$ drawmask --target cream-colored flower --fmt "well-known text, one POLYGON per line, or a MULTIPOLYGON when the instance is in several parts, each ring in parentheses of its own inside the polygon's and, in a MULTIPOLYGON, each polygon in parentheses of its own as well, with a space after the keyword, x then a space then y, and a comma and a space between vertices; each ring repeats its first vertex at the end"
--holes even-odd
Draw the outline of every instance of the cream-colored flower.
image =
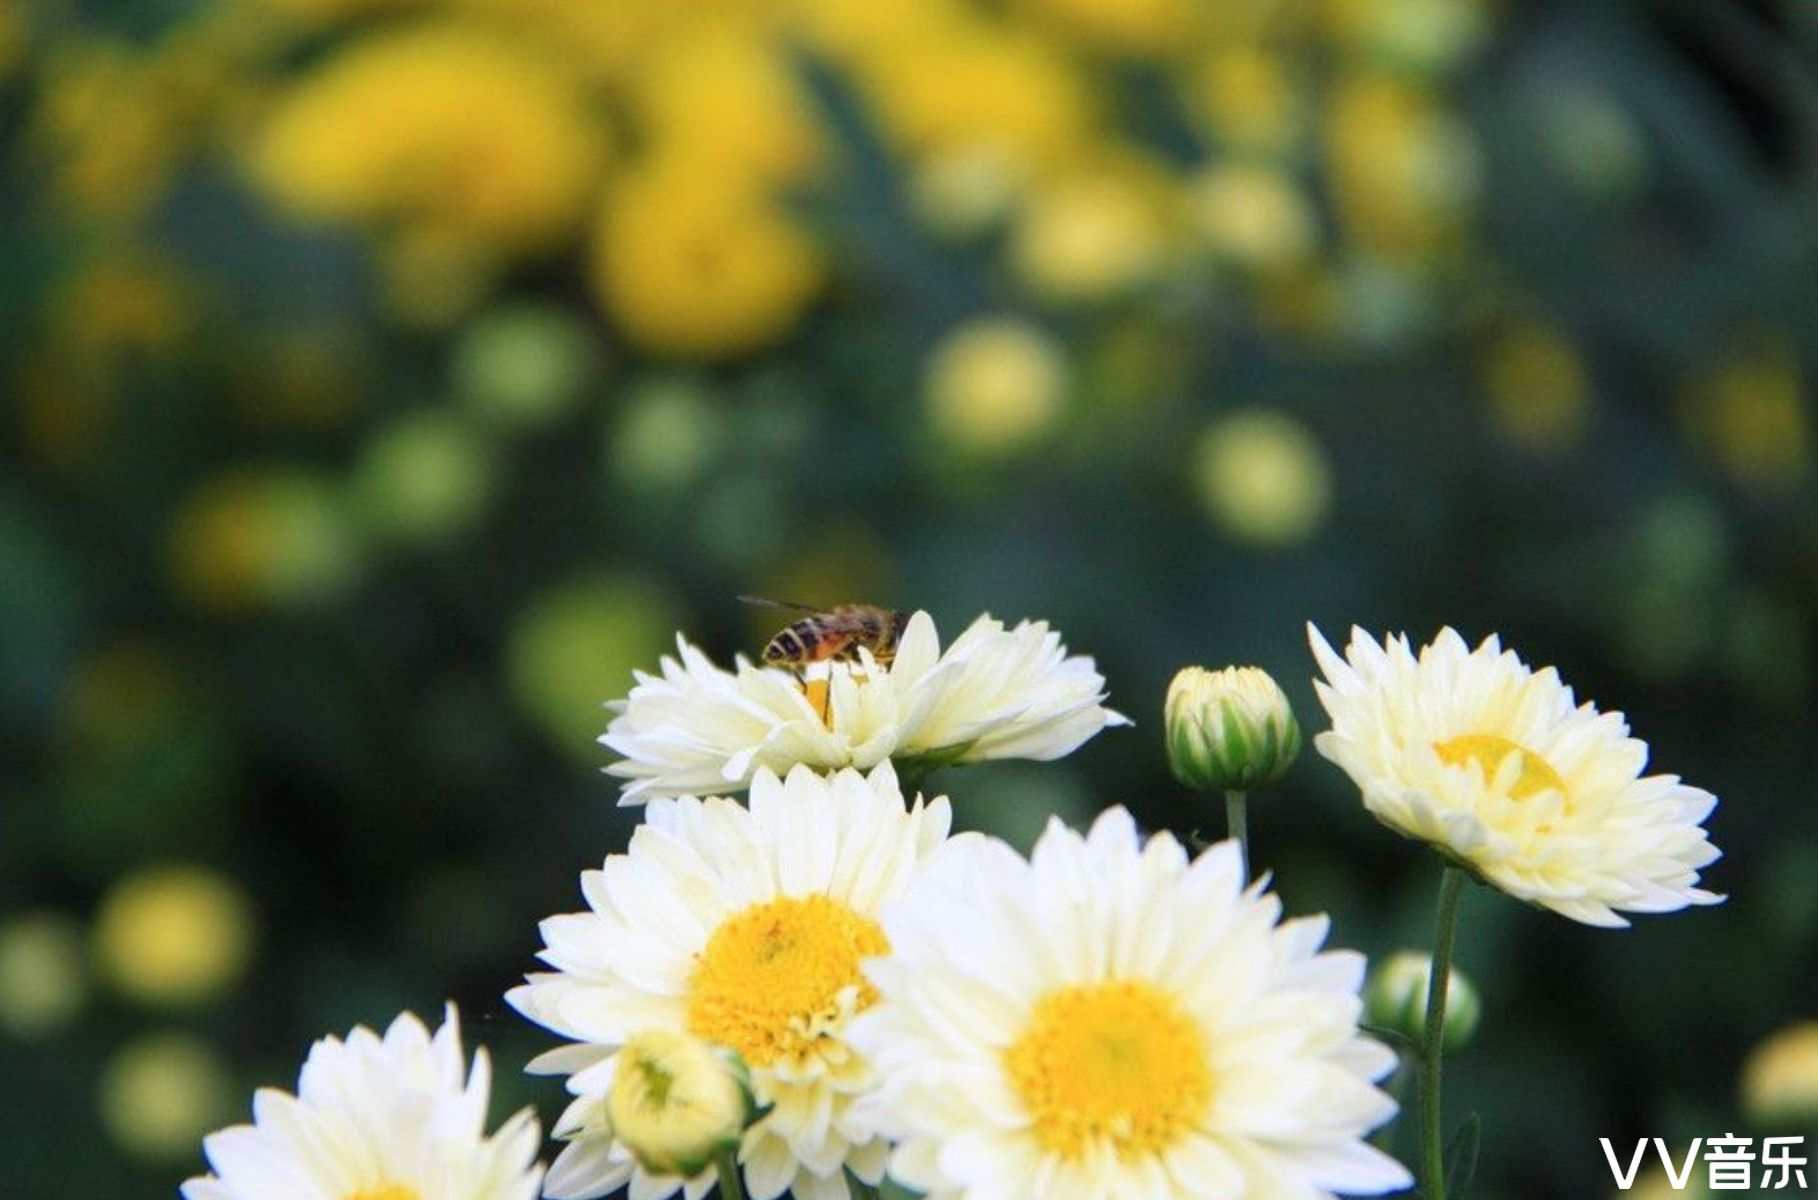
POLYGON ((942 765, 1003 758, 1054 759, 1069 753, 1106 726, 1128 724, 1127 718, 1102 706, 1105 682, 1089 657, 1068 656, 1059 636, 1043 622, 1023 622, 1011 629, 983 615, 943 652, 931 618, 920 611, 909 618, 890 666, 881 666, 864 650, 860 662, 820 665, 827 675, 815 700, 796 673, 737 660, 729 673, 678 635, 678 658, 663 658, 658 677, 639 672, 629 697, 610 706, 617 714, 600 742, 624 757, 607 770, 629 780, 620 804, 638 804, 654 796, 737 792, 763 767, 782 774, 801 763, 825 772, 849 766, 865 770, 885 761, 942 765))
POLYGON ((485 1050, 476 1051, 470 1071, 461 1048, 458 1018, 451 1004, 443 1025, 433 1035, 414 1014, 400 1014, 382 1037, 359 1026, 344 1041, 330 1036, 315 1043, 301 1071, 297 1095, 261 1088, 254 1100, 254 1124, 231 1127, 206 1137, 203 1147, 215 1174, 189 1180, 181 1189, 185 1200, 445 1200, 533 1200, 543 1175, 535 1160, 541 1137, 531 1110, 523 1109, 490 1138, 484 1135, 490 1087, 490 1065, 485 1050))
POLYGON ((570 1074, 568 1089, 577 1096, 555 1131, 570 1142, 550 1171, 547 1195, 566 1198, 600 1197, 629 1182, 632 1196, 652 1200, 680 1190, 697 1200, 713 1185, 712 1170, 691 1177, 651 1174, 614 1135, 608 1101, 630 1037, 651 1029, 679 1030, 727 1046, 746 1062, 755 1099, 770 1110, 746 1129, 738 1155, 753 1200, 770 1200, 789 1189, 798 1200, 848 1200, 845 1169, 873 1184, 885 1171, 886 1144, 851 1118, 852 1101, 872 1087, 875 1074, 844 1038, 848 1021, 875 999, 859 963, 889 949, 876 915, 947 842, 951 814, 945 798, 906 807, 892 767, 883 763, 868 776, 848 769, 826 778, 800 766, 784 780, 761 768, 751 783, 749 810, 729 798, 661 798, 651 804, 627 851, 581 877, 590 911, 545 920, 543 960, 555 971, 533 975, 506 997, 525 1016, 578 1043, 540 1057, 531 1070, 570 1074))
POLYGON ((1720 856, 1701 826, 1716 798, 1669 775, 1641 776, 1649 755, 1646 744, 1631 737, 1622 715, 1579 703, 1551 667, 1535 672, 1491 636, 1473 651, 1450 627, 1416 654, 1404 635, 1380 643, 1357 629, 1343 658, 1309 625, 1311 646, 1326 678, 1315 686, 1334 726, 1314 740, 1320 753, 1344 769, 1360 788, 1365 805, 1383 824, 1427 843, 1510 895, 1599 927, 1628 924, 1617 912, 1667 912, 1724 898, 1696 887, 1700 870, 1720 856))
POLYGON ((861 1112, 899 1145, 891 1158, 891 1175, 935 1200, 1039 1197, 1043 1200, 1196 1200, 1244 1196, 1315 1197, 1389 1192, 1411 1182, 1400 1165, 1362 1141, 1396 1106, 1372 1084, 1393 1066, 1393 1055, 1357 1032, 1364 961, 1357 953, 1320 951, 1327 923, 1323 916, 1279 923, 1280 903, 1259 884, 1246 888, 1237 843, 1224 842, 1194 859, 1167 833, 1142 842, 1127 811, 1103 813, 1085 838, 1053 821, 1027 861, 993 841, 937 867, 884 913, 892 954, 866 964, 881 1001, 853 1025, 852 1039, 876 1066, 880 1084, 861 1112))

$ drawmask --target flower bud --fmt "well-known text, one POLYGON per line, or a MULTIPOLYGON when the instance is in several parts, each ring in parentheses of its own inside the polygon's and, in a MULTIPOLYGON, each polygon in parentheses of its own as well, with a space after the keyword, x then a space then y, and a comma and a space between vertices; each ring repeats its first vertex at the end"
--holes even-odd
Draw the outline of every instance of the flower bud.
POLYGON ((717 1156, 736 1147, 754 1108, 744 1065, 729 1052, 692 1035, 665 1030, 648 1030, 632 1036, 620 1051, 606 1105, 614 1136, 632 1153, 642 1167, 653 1174, 692 1177, 706 1169, 717 1156))
POLYGON ((1301 749, 1301 733, 1286 696, 1267 672, 1255 667, 1227 668, 1217 672, 1190 666, 1177 673, 1169 689, 1164 708, 1169 763, 1177 780, 1200 791, 1244 791, 1274 782, 1284 774, 1301 749))
MULTIPOLYGON (((1416 951, 1404 951, 1391 956, 1372 973, 1364 995, 1368 1021, 1377 1025, 1397 1030, 1418 1041, 1424 1039, 1428 981, 1431 964, 1430 956, 1416 951)), ((1481 1004, 1475 987, 1456 969, 1450 970, 1445 1009, 1444 1049, 1450 1051, 1466 1045, 1475 1033, 1481 1014, 1481 1004)))
POLYGON ((1818 1124, 1818 1021, 1806 1021, 1787 1028, 1771 1036, 1750 1053, 1743 1067, 1741 1086, 1742 1107, 1746 1115, 1758 1125, 1772 1127, 1805 1123, 1818 1124))

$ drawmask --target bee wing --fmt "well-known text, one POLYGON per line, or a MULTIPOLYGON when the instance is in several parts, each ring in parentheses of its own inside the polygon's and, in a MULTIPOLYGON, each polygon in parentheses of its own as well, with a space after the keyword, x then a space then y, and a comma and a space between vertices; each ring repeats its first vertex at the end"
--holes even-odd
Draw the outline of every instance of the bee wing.
POLYGON ((817 615, 825 610, 819 607, 793 602, 781 601, 748 595, 741 594, 735 598, 739 601, 749 605, 798 611, 817 615))

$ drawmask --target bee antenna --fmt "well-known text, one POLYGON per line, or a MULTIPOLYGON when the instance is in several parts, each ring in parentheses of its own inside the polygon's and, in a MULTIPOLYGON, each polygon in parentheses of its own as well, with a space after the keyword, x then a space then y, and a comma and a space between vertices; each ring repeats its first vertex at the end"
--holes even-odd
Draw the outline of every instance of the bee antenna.
POLYGON ((748 595, 741 594, 735 597, 739 602, 760 607, 792 609, 805 612, 816 612, 821 611, 813 606, 792 602, 781 601, 748 595))

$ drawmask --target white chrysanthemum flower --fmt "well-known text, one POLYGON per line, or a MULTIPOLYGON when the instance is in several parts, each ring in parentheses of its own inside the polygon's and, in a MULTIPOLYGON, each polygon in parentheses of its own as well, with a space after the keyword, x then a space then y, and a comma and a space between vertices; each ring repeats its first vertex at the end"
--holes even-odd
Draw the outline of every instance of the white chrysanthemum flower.
POLYGON ((1696 887, 1700 870, 1720 856, 1701 826, 1716 798, 1669 775, 1642 776, 1649 748, 1631 736, 1623 716, 1580 703, 1551 667, 1535 672, 1491 636, 1473 651, 1450 627, 1416 655, 1404 635, 1380 643, 1356 628, 1343 658, 1309 625, 1310 644, 1326 678, 1315 686, 1334 726, 1314 739, 1318 751, 1350 774, 1371 813, 1396 831, 1431 845, 1508 894, 1590 925, 1626 926, 1618 911, 1667 912, 1724 898, 1696 887))
POLYGON ((854 1024, 851 1037, 879 1072, 880 1087, 859 1106, 880 1132, 901 1142, 891 1161, 891 1175, 935 1200, 1126 1200, 1198 1200, 1376 1194, 1407 1186, 1407 1171, 1361 1139, 1395 1112, 1394 1102, 1372 1085, 1393 1067, 1393 1054, 1357 1033, 1364 962, 1355 952, 1320 952, 1328 923, 1323 916, 1279 923, 1280 903, 1258 883, 1246 889, 1237 843, 1224 842, 1191 861, 1176 839, 1163 833, 1143 844, 1127 811, 1106 811, 1085 838, 1053 820, 1027 862, 995 841, 940 866, 885 912, 892 954, 866 964, 881 1001, 854 1024))
POLYGON ((931 617, 919 611, 908 619, 891 664, 882 667, 863 649, 860 662, 821 664, 814 700, 797 674, 737 659, 732 673, 719 667, 678 635, 678 658, 663 658, 660 677, 639 672, 629 698, 609 705, 617 714, 600 742, 624 757, 607 770, 629 780, 620 803, 635 804, 655 796, 720 793, 742 789, 761 767, 783 774, 800 763, 825 772, 849 766, 863 770, 888 760, 940 765, 1006 758, 1049 760, 1065 756, 1104 727, 1130 722, 1102 705, 1105 681, 1088 657, 1068 656, 1059 636, 1043 622, 1022 622, 1010 630, 988 616, 981 617, 943 652, 931 617))
POLYGON ((344 1041, 330 1036, 314 1044, 301 1071, 297 1095, 263 1088, 254 1095, 254 1124, 224 1129, 205 1138, 204 1149, 214 1174, 189 1180, 180 1191, 189 1200, 534 1200, 543 1174, 535 1161, 540 1142, 539 1126, 529 1108, 518 1113, 490 1138, 483 1134, 490 1092, 490 1064, 484 1048, 476 1051, 470 1071, 464 1059, 456 1010, 449 1005, 443 1026, 432 1035, 414 1014, 400 1014, 381 1037, 365 1027, 356 1027, 344 1041))
POLYGON ((531 1070, 572 1073, 567 1086, 577 1097, 555 1131, 571 1141, 549 1171, 548 1196, 600 1197, 629 1181, 634 1200, 652 1200, 681 1189, 697 1200, 713 1185, 711 1170, 689 1179, 649 1174, 612 1135, 607 1103, 624 1042, 649 1028, 682 1030, 737 1051, 749 1068, 752 1093, 770 1111, 746 1129, 738 1157, 754 1200, 769 1200, 790 1189, 798 1200, 848 1200, 845 1167, 867 1183, 882 1179, 886 1144, 850 1118, 851 1102, 873 1085, 875 1074, 844 1038, 848 1021, 875 999, 859 962, 889 949, 876 915, 948 841, 951 813, 944 797, 906 808, 893 768, 885 762, 867 776, 848 769, 826 778, 800 766, 783 781, 764 768, 752 780, 748 809, 728 798, 662 798, 654 801, 626 851, 581 877, 590 912, 551 917, 542 924, 550 973, 534 974, 506 997, 523 1015, 577 1042, 533 1061, 531 1070))

